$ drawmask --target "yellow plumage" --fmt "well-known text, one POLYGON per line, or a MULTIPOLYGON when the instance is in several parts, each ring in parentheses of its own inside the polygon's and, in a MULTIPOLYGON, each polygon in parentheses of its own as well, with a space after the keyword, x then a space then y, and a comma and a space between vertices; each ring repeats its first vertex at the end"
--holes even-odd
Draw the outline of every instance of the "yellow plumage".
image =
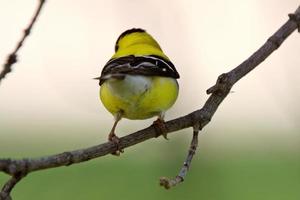
POLYGON ((121 110, 123 111, 123 117, 130 119, 146 119, 155 116, 157 116, 169 109, 174 103, 178 95, 178 86, 175 80, 171 78, 154 76, 156 77, 149 77, 151 82, 151 86, 148 91, 134 92, 134 86, 128 84, 124 84, 125 80, 120 80, 109 81, 105 82, 101 87, 100 92, 100 97, 102 102, 108 111, 115 115, 121 110))
POLYGON ((136 119, 145 119, 157 116, 161 122, 164 116, 165 111, 169 109, 175 102, 177 98, 179 88, 176 80, 179 76, 174 66, 163 52, 158 43, 148 33, 141 29, 130 29, 121 34, 116 43, 115 48, 115 53, 103 69, 100 79, 100 99, 107 110, 115 116, 115 123, 109 135, 109 141, 119 141, 114 132, 117 124, 121 118, 136 119))
POLYGON ((169 58, 164 54, 159 45, 154 39, 152 36, 145 32, 135 32, 125 36, 118 41, 117 42, 118 49, 112 57, 112 58, 116 58, 125 56, 130 55, 140 56, 147 55, 157 55, 169 60, 169 58))

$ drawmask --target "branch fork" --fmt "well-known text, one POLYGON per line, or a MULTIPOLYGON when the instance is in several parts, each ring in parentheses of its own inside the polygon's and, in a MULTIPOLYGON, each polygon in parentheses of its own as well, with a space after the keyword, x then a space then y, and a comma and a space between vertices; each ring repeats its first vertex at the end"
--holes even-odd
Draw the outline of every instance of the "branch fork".
POLYGON ((288 14, 289 18, 290 18, 290 20, 294 21, 297 25, 299 34, 300 32, 300 6, 299 6, 295 13, 288 14))
MULTIPOLYGON (((198 131, 208 124, 220 105, 226 97, 235 83, 237 82, 261 63, 279 47, 289 35, 297 29, 299 32, 300 12, 300 5, 295 13, 289 15, 289 20, 284 24, 261 47, 242 63, 230 71, 219 76, 217 83, 206 91, 210 95, 202 108, 184 116, 165 122, 166 134, 187 128, 193 127, 193 138, 185 161, 179 173, 175 178, 171 179, 163 177, 160 181, 161 185, 166 188, 170 188, 184 181, 185 177, 190 166, 198 144, 198 131)), ((0 171, 6 173, 12 177, 4 185, 0 194, 0 200, 11 200, 10 193, 14 186, 29 173, 40 170, 63 166, 68 166, 72 164, 78 163, 110 154, 116 151, 116 146, 110 142, 101 144, 86 148, 38 158, 26 159, 0 159, 0 171)), ((158 134, 154 126, 149 127, 120 138, 120 147, 124 149, 152 138, 156 138, 158 134)), ((11 69, 11 65, 17 61, 16 53, 21 46, 24 40, 30 31, 27 30, 24 37, 18 44, 16 49, 8 58, 7 64, 4 65, 4 69, 0 74, 0 82, 4 77, 11 69)), ((42 7, 44 0, 40 0, 40 4, 36 13, 29 27, 32 27, 42 7)))
POLYGON ((229 93, 233 85, 234 84, 230 82, 231 78, 230 77, 230 73, 224 73, 219 76, 215 85, 209 88, 206 92, 207 94, 211 94, 214 93, 218 95, 218 96, 222 96, 229 93))

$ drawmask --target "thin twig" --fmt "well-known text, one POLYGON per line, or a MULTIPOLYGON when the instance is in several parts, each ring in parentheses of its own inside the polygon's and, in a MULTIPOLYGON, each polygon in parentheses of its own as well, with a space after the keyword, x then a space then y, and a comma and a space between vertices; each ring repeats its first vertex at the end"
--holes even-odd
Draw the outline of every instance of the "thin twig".
POLYGON ((175 186, 184 181, 191 164, 193 157, 196 152, 198 145, 198 141, 199 125, 197 125, 193 127, 193 135, 192 139, 187 156, 179 173, 175 178, 172 178, 170 179, 166 177, 161 177, 160 180, 160 185, 164 187, 166 189, 170 189, 170 188, 175 186))
POLYGON ((19 174, 17 175, 15 175, 10 178, 4 185, 0 193, 0 200, 10 200, 12 199, 10 195, 10 193, 14 187, 25 175, 19 174))
MULTIPOLYGON (((165 127, 166 134, 186 128, 193 127, 198 124, 202 128, 208 124, 221 103, 226 97, 234 84, 247 74, 268 57, 271 53, 275 51, 290 34, 297 29, 300 23, 300 6, 293 15, 297 17, 291 17, 274 35, 269 38, 265 44, 246 60, 241 64, 229 72, 220 75, 215 85, 206 91, 211 94, 202 108, 182 117, 166 122, 165 127)), ((69 165, 82 162, 109 154, 110 154, 116 151, 118 147, 113 142, 108 142, 91 147, 44 157, 29 159, 0 159, 0 170, 12 176, 16 176, 18 174, 26 174, 34 171, 69 165)), ((119 148, 124 149, 159 135, 153 125, 149 127, 126 136, 120 139, 119 148)))
POLYGON ((30 34, 32 28, 38 17, 45 2, 45 0, 39 0, 39 4, 31 21, 26 29, 24 30, 22 38, 20 40, 12 53, 10 53, 4 65, 3 64, 3 69, 1 73, 0 74, 0 82, 1 84, 1 80, 4 79, 7 74, 12 71, 12 65, 17 62, 18 57, 17 56, 18 51, 22 46, 25 40, 30 34))

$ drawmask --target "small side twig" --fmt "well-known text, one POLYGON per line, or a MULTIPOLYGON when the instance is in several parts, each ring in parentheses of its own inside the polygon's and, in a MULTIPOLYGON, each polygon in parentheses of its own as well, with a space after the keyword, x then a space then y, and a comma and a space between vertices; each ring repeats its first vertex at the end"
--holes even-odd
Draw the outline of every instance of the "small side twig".
POLYGON ((174 178, 168 179, 170 178, 165 177, 161 177, 160 180, 160 185, 164 187, 166 189, 170 189, 170 188, 175 186, 184 181, 184 180, 191 165, 192 160, 194 155, 196 152, 198 145, 198 138, 199 130, 199 126, 198 124, 193 127, 193 136, 188 153, 188 154, 178 175, 174 178))
POLYGON ((295 13, 292 13, 288 14, 289 18, 296 23, 298 28, 298 32, 300 33, 300 6, 299 6, 295 13))
POLYGON ((10 193, 15 186, 25 175, 26 174, 22 174, 20 173, 18 174, 13 176, 6 182, 2 188, 1 192, 0 193, 0 200, 10 200, 12 199, 10 195, 10 193))
MULTIPOLYGON (((194 127, 198 123, 200 128, 205 127, 211 120, 220 105, 229 93, 232 86, 261 63, 277 49, 278 49, 288 36, 294 32, 299 27, 300 19, 300 5, 294 14, 293 13, 289 20, 282 25, 261 47, 240 65, 228 72, 221 75, 218 79, 216 84, 207 91, 208 94, 211 94, 202 108, 188 114, 166 122, 164 124, 166 130, 165 134, 167 134, 190 127, 194 127)), ((16 177, 20 173, 25 175, 35 171, 42 170, 64 166, 69 166, 73 164, 84 162, 93 159, 110 154, 116 151, 118 147, 114 142, 107 142, 101 144, 85 148, 37 158, 9 159, 0 159, 0 172, 3 172, 13 177, 4 185, 0 196, 8 193, 14 185, 24 177, 16 177)), ((121 138, 119 148, 124 149, 152 138, 156 138, 158 134, 154 126, 150 126, 150 127, 137 131, 121 138)), ((196 132, 194 129, 194 134, 191 146, 192 151, 189 151, 186 163, 183 167, 175 181, 166 181, 169 185, 171 187, 183 181, 189 168, 193 156, 197 146, 197 138, 198 132, 196 128, 196 132)))
POLYGON ((44 4, 46 0, 39 0, 39 4, 31 21, 26 29, 25 29, 22 37, 18 43, 15 49, 12 53, 10 53, 4 65, 3 64, 3 69, 1 73, 0 74, 0 82, 1 84, 1 80, 5 78, 6 75, 12 71, 12 65, 17 62, 17 53, 18 51, 22 46, 25 40, 30 34, 32 28, 37 19, 44 4))

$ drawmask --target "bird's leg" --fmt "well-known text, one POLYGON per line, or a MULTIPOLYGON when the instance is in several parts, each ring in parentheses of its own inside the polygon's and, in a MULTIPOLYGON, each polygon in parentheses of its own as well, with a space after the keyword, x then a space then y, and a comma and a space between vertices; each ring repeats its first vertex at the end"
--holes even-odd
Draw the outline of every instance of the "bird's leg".
POLYGON ((117 147, 117 151, 111 154, 118 156, 121 155, 119 154, 124 152, 124 151, 122 148, 121 150, 119 146, 120 140, 118 136, 116 136, 115 131, 117 125, 120 120, 121 120, 122 116, 121 112, 117 114, 115 118, 115 121, 111 130, 108 136, 108 140, 116 144, 117 147))
POLYGON ((153 124, 156 129, 156 130, 158 133, 158 134, 163 136, 164 138, 168 140, 167 135, 167 131, 166 127, 164 123, 164 113, 162 113, 158 116, 157 120, 154 121, 153 124))

